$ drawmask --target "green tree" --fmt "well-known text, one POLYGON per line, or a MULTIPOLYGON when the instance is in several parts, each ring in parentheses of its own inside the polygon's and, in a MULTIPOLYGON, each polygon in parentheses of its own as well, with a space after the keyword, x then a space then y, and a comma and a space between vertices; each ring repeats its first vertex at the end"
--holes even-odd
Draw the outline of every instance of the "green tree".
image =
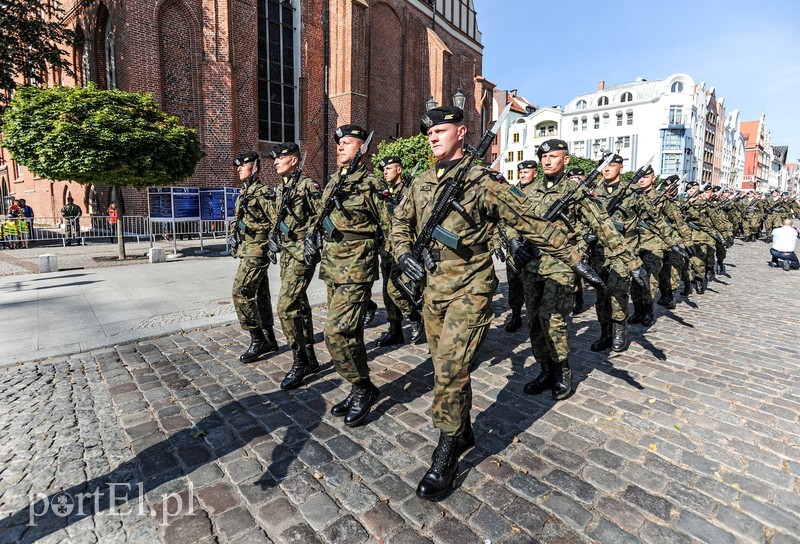
POLYGON ((404 172, 410 173, 419 162, 418 173, 425 171, 433 166, 433 156, 426 135, 419 134, 411 137, 388 141, 384 140, 379 143, 376 153, 372 155, 372 163, 375 169, 376 174, 382 177, 384 173, 377 166, 381 159, 390 155, 395 155, 400 157, 402 161, 404 172))
POLYGON ((63 23, 64 12, 56 2, 45 0, 0 0, 0 69, 0 115, 7 104, 7 97, 11 95, 18 85, 15 78, 27 78, 42 81, 48 69, 61 69, 72 75, 68 53, 59 47, 66 44, 74 44, 75 37, 74 32, 63 23))
MULTIPOLYGON (((100 90, 94 85, 80 88, 56 87, 49 88, 19 87, 3 116, 4 144, 17 162, 24 165, 39 176, 53 180, 74 181, 83 184, 98 184, 109 185, 116 189, 126 186, 139 188, 174 184, 192 175, 202 153, 196 131, 181 124, 179 119, 161 111, 151 95, 114 90, 100 90)), ((116 190, 120 226, 125 209, 121 190, 116 190)), ((118 228, 120 258, 124 258, 123 228, 118 228)))

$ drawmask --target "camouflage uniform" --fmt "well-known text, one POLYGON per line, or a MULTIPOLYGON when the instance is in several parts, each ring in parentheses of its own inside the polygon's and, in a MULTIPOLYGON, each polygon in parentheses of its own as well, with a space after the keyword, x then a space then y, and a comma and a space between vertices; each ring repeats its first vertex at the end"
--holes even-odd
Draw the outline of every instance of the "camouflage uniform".
MULTIPOLYGON (((563 363, 568 359, 570 351, 566 318, 573 309, 576 275, 570 267, 547 253, 528 262, 524 269, 524 297, 528 318, 529 333, 534 357, 540 364, 544 362, 563 363)), ((584 188, 579 188, 570 203, 564 210, 564 214, 569 220, 568 224, 561 218, 554 220, 555 225, 572 232, 568 235, 569 244, 582 253, 587 249, 582 235, 592 231, 605 247, 608 258, 614 261, 621 269, 634 270, 642 265, 641 261, 629 250, 623 238, 617 231, 605 211, 584 188)), ((553 180, 543 179, 530 184, 525 191, 533 203, 532 213, 536 216, 543 216, 553 203, 580 183, 563 175, 553 180)))
POLYGON ((278 299, 277 311, 287 342, 293 351, 314 344, 314 333, 311 309, 306 292, 313 275, 314 267, 306 268, 303 259, 304 237, 320 212, 322 188, 308 176, 302 175, 295 185, 293 173, 283 176, 278 196, 277 210, 281 210, 284 197, 289 193, 292 197, 289 208, 293 213, 287 213, 279 226, 282 241, 280 261, 281 273, 281 286, 278 299))
MULTIPOLYGON (((659 289, 663 294, 677 290, 681 282, 681 277, 685 275, 684 271, 689 268, 689 261, 674 252, 670 251, 665 254, 663 267, 659 276, 659 289)), ((679 209, 680 201, 674 196, 666 195, 663 199, 659 210, 680 237, 683 246, 687 248, 692 247, 692 232, 686 223, 679 209)))
MULTIPOLYGON (((323 245, 320 277, 326 282, 328 297, 328 312, 324 329, 326 345, 338 373, 353 385, 369 378, 369 372, 363 335, 364 331, 363 320, 367 302, 370 298, 372 283, 378 279, 378 263, 379 245, 381 238, 387 236, 391 229, 387 208, 382 201, 382 193, 386 188, 385 183, 372 174, 362 165, 346 179, 339 195, 343 210, 334 208, 329 217, 334 230, 326 235, 323 245)), ((334 173, 323 194, 322 201, 326 201, 339 176, 347 172, 344 168, 340 173, 334 173)))
POLYGON ((715 240, 715 251, 716 261, 722 273, 724 269, 724 262, 727 256, 727 240, 733 236, 733 226, 722 209, 720 201, 715 199, 710 203, 708 211, 713 224, 721 236, 722 240, 715 240))
MULTIPOLYGON (((381 252, 381 271, 383 290, 383 300, 389 322, 400 322, 405 317, 411 316, 417 321, 418 312, 409 298, 391 279, 396 272, 396 265, 392 253, 390 230, 386 235, 388 239, 385 244, 386 250, 381 252)), ((404 186, 401 181, 387 189, 385 193, 384 201, 389 217, 393 218, 395 209, 402 198, 404 191, 404 186)))
POLYGON ((251 331, 267 327, 271 328, 274 324, 268 275, 269 260, 267 254, 267 239, 269 232, 274 226, 277 214, 276 203, 277 195, 273 189, 261 183, 257 177, 245 185, 236 201, 235 217, 241 217, 233 228, 238 227, 242 237, 242 241, 238 248, 235 256, 239 258, 239 264, 232 287, 232 297, 240 324, 244 330, 251 331))
POLYGON ((65 230, 65 237, 69 240, 75 239, 80 232, 79 218, 81 217, 82 211, 80 207, 72 202, 68 202, 61 210, 61 215, 64 220, 65 230))
POLYGON ((692 239, 695 250, 695 254, 691 258, 692 267, 696 279, 705 277, 706 273, 713 265, 716 240, 722 238, 709 214, 707 202, 699 197, 688 201, 683 210, 687 223, 692 231, 692 239))
MULTIPOLYGON (((490 303, 497 284, 489 243, 498 220, 502 220, 546 251, 572 265, 580 262, 580 254, 567 243, 565 232, 552 224, 536 218, 531 213, 533 202, 515 187, 505 183, 497 172, 481 166, 472 165, 465 176, 460 202, 465 209, 464 213, 451 212, 440 225, 461 238, 461 249, 453 251, 434 239, 430 248, 437 257, 436 268, 426 274, 427 283, 424 292, 423 318, 435 374, 432 420, 444 435, 459 436, 468 424, 472 397, 469 370, 485 337, 493 317, 490 303)), ((411 251, 412 243, 425 224, 441 190, 459 169, 458 165, 442 164, 417 176, 396 210, 393 228, 394 253, 397 258, 411 251)))
POLYGON ((760 236, 760 231, 761 217, 763 210, 763 202, 754 196, 745 200, 743 206, 743 229, 745 241, 754 240, 760 236))

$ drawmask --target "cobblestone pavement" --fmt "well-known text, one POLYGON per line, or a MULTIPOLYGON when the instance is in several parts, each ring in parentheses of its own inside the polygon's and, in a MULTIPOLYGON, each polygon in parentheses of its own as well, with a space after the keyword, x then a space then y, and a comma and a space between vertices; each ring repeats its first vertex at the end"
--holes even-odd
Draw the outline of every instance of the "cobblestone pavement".
MULTIPOLYGON (((610 356, 587 350, 599 331, 592 309, 572 319, 577 392, 563 403, 522 394, 522 386, 534 372, 524 332, 508 335, 503 330, 507 302, 502 289, 494 304, 497 316, 473 375, 476 446, 461 462, 460 487, 438 504, 417 499, 413 490, 429 464, 436 437, 428 417, 433 371, 424 345, 390 349, 373 346, 385 323, 366 330, 373 377, 382 394, 366 425, 352 430, 326 411, 348 392, 321 352, 324 371, 299 390, 282 393, 277 385, 292 362, 286 348, 249 367, 237 362, 248 339, 231 324, 0 370, 0 542, 231 542, 322 543, 637 542, 761 542, 783 544, 800 542, 800 329, 797 300, 800 273, 767 268, 767 245, 738 243, 731 252, 730 275, 666 313, 648 330, 634 326, 630 350, 610 356)), ((316 309, 317 330, 321 329, 325 309, 316 309)))

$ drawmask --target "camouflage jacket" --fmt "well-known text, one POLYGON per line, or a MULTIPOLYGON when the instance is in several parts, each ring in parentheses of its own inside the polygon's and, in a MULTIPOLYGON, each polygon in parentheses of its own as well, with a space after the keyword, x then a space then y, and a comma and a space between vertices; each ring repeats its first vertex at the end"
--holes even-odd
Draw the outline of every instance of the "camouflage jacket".
MULTIPOLYGON (((462 214, 453 209, 439 225, 460 237, 459 249, 451 250, 437 240, 433 240, 429 249, 441 256, 434 270, 428 272, 424 295, 426 300, 451 300, 467 293, 492 293, 497 285, 489 242, 498 221, 502 221, 521 235, 529 239, 546 252, 572 265, 580 262, 580 254, 568 243, 566 232, 553 224, 538 218, 532 213, 533 201, 517 188, 505 182, 499 173, 483 166, 471 165, 463 182, 459 201, 465 210, 462 214)), ((448 169, 435 167, 419 175, 407 190, 396 210, 392 233, 395 259, 411 250, 413 242, 425 225, 441 191, 462 165, 462 161, 448 169)))
POLYGON ((244 185, 237 199, 235 207, 235 216, 233 228, 238 228, 243 240, 236 253, 236 257, 260 257, 265 254, 267 242, 267 236, 270 230, 274 228, 277 215, 276 201, 277 195, 272 187, 263 184, 256 178, 244 185))
POLYGON ((744 217, 752 219, 759 218, 763 215, 764 209, 764 204, 762 200, 752 197, 754 198, 745 199, 743 205, 742 212, 744 217))
POLYGON ((300 179, 294 185, 294 173, 282 177, 278 191, 276 208, 279 222, 278 226, 282 239, 282 253, 290 255, 293 259, 303 262, 304 237, 320 213, 322 190, 318 184, 308 176, 301 174, 300 179), (285 217, 280 217, 286 195, 290 195, 291 201, 287 203, 287 207, 290 212, 285 213, 285 217))
POLYGON ((708 207, 708 212, 713 224, 719 233, 725 238, 733 236, 733 224, 728 220, 727 216, 721 208, 720 200, 713 200, 708 207))
MULTIPOLYGON (((631 252, 622 236, 617 230, 606 212, 585 188, 581 187, 576 192, 568 205, 564 208, 564 214, 569 220, 569 224, 562 218, 555 219, 554 223, 565 230, 570 231, 568 237, 572 245, 582 252, 587 248, 583 236, 590 231, 596 235, 599 243, 606 247, 606 255, 610 258, 618 259, 630 271, 642 266, 641 260, 631 252)), ((545 178, 530 184, 527 194, 533 201, 533 214, 542 217, 554 202, 580 183, 563 176, 558 179, 551 181, 545 178)), ((562 262, 545 253, 534 259, 526 266, 526 272, 533 273, 543 276, 564 275, 564 280, 571 281, 574 275, 571 269, 562 262)))
POLYGON ((692 229, 693 239, 695 243, 704 243, 712 245, 719 239, 723 238, 721 233, 717 229, 709 214, 709 209, 706 201, 701 198, 690 198, 683 206, 682 212, 686 220, 687 224, 692 229))
POLYGON ((640 233, 640 248, 656 253, 667 251, 674 245, 683 245, 684 243, 682 234, 678 231, 668 219, 664 211, 666 197, 661 199, 657 204, 653 205, 652 202, 659 194, 652 185, 649 190, 644 192, 639 192, 643 199, 647 200, 651 205, 650 207, 655 214, 655 217, 667 227, 662 227, 656 232, 652 231, 657 228, 651 222, 647 221, 640 223, 639 229, 640 233))
POLYGON ((82 211, 80 207, 73 203, 67 203, 61 210, 61 217, 68 219, 80 217, 82 215, 82 211))
MULTIPOLYGON (((335 207, 328 217, 334 229, 331 237, 326 236, 323 245, 320 277, 327 282, 336 284, 372 282, 378 280, 378 256, 381 246, 391 231, 391 223, 387 208, 382 199, 386 186, 384 182, 371 173, 363 165, 346 179, 339 196, 342 207, 341 211, 335 207)), ((323 206, 343 171, 333 174, 322 196, 323 206)))
POLYGON ((659 210, 677 233, 680 237, 684 246, 688 246, 692 245, 692 232, 685 220, 679 208, 679 203, 674 196, 666 195, 662 200, 659 210))

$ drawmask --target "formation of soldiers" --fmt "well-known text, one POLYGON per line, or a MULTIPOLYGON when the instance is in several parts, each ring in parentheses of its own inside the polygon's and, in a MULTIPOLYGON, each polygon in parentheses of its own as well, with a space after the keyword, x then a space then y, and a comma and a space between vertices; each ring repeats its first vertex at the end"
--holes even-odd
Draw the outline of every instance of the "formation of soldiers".
POLYGON ((496 129, 487 131, 476 151, 464 145, 467 132, 461 109, 443 106, 426 112, 419 129, 427 136, 436 165, 416 176, 404 176, 401 157, 384 157, 377 166, 385 177, 378 177, 364 165, 372 135, 358 125, 343 125, 334 132, 338 169, 323 186, 303 174, 300 146, 291 142, 276 145, 269 154, 280 180, 276 189, 260 182, 261 160, 256 152, 241 153, 234 162, 244 186, 237 203, 232 244, 240 262, 232 290, 240 323, 252 338, 240 361, 247 364, 277 349, 267 273, 270 264, 280 264, 281 287, 277 306, 280 323, 293 355, 293 365, 280 385, 285 391, 301 386, 306 377, 320 370, 314 351, 314 333, 306 290, 318 263, 327 288, 328 309, 324 330, 325 346, 339 375, 351 384, 350 393, 329 411, 350 427, 363 424, 380 393, 371 381, 363 330, 376 311, 369 295, 380 274, 390 329, 376 342, 380 347, 405 343, 402 320, 409 319, 412 343, 426 337, 434 369, 432 421, 441 434, 429 468, 417 487, 417 496, 433 501, 447 494, 455 481, 460 456, 476 444, 469 413, 472 405, 470 371, 494 317, 490 303, 498 285, 493 258, 507 261, 512 314, 506 328, 511 333, 522 326, 521 307, 525 304, 533 356, 540 367, 538 375, 523 387, 528 395, 550 392, 557 401, 569 397, 573 390, 567 317, 583 310, 584 282, 597 290, 596 310, 602 333, 590 349, 624 351, 628 345, 628 324, 653 325, 654 302, 675 309, 675 293, 683 282, 682 295, 703 294, 712 275, 725 273, 726 252, 737 233, 749 240, 786 217, 799 216, 800 206, 784 196, 771 199, 735 194, 690 182, 681 196, 678 176, 667 177, 660 186, 652 167, 641 168, 629 182, 622 179, 623 157, 609 154, 592 173, 569 167, 568 146, 563 140, 549 140, 539 147, 538 160, 519 163, 519 186, 508 184, 499 173, 478 163, 496 129))

